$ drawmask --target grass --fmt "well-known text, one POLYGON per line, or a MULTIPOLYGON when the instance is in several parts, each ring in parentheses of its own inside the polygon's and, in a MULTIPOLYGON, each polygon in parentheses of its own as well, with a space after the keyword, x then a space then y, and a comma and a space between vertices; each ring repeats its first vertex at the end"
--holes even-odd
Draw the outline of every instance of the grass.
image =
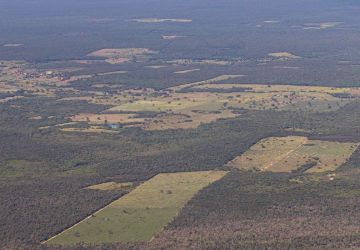
POLYGON ((312 113, 317 112, 326 112, 335 111, 349 103, 355 98, 360 96, 360 91, 356 88, 343 88, 307 86, 249 84, 217 84, 216 82, 240 77, 243 75, 222 75, 208 80, 177 86, 169 89, 160 95, 156 95, 156 90, 148 89, 138 91, 134 90, 124 91, 117 95, 109 96, 100 95, 86 100, 84 96, 69 97, 94 103, 113 106, 107 110, 110 114, 91 114, 81 113, 71 117, 72 121, 85 122, 92 126, 88 129, 70 128, 65 128, 61 131, 70 132, 105 133, 110 131, 94 125, 103 125, 107 123, 120 123, 122 128, 131 127, 140 127, 146 130, 189 129, 196 128, 203 124, 214 122, 220 119, 226 119, 236 117, 236 109, 258 110, 299 111, 312 113), (159 114, 149 118, 137 117, 137 113, 154 112, 159 114), (340 98, 344 96, 350 96, 354 98, 340 98), (113 114, 117 111, 121 114, 113 114))
POLYGON ((196 193, 213 182, 218 180, 224 176, 227 172, 221 171, 203 171, 201 172, 191 172, 160 174, 156 176, 139 186, 128 194, 110 204, 84 220, 47 241, 46 244, 51 244, 70 245, 78 243, 92 244, 99 243, 129 242, 140 241, 149 241, 153 236, 164 228, 178 213, 196 193))
POLYGON ((273 53, 269 53, 268 55, 273 57, 280 58, 284 58, 295 59, 300 58, 300 57, 288 52, 277 52, 273 53))
POLYGON ((251 147, 250 149, 240 156, 229 162, 228 165, 234 167, 251 170, 256 169, 264 171, 273 168, 273 166, 283 159, 302 145, 307 142, 307 138, 298 136, 290 136, 288 137, 272 137, 263 139, 251 147))
POLYGON ((129 182, 123 183, 109 182, 105 182, 107 183, 102 183, 86 187, 85 189, 96 190, 106 191, 109 190, 114 190, 118 189, 129 188, 133 186, 133 183, 129 182))
POLYGON ((142 122, 145 120, 141 118, 134 118, 135 114, 95 114, 81 113, 70 118, 74 121, 81 122, 88 122, 92 124, 116 123, 127 123, 138 122, 142 122))
POLYGON ((172 110, 179 110, 191 107, 196 105, 196 102, 194 103, 185 100, 183 101, 171 101, 151 100, 141 100, 131 103, 127 103, 110 109, 110 111, 119 111, 140 112, 162 112, 172 110))
POLYGON ((359 144, 313 140, 309 140, 305 137, 298 137, 290 136, 279 138, 273 137, 264 139, 253 146, 246 152, 242 155, 229 162, 228 165, 242 169, 256 169, 264 171, 281 172, 289 172, 298 170, 302 167, 304 172, 318 172, 333 171, 338 167, 347 161, 347 160, 356 149, 359 144))
POLYGON ((161 18, 163 19, 157 18, 141 18, 137 19, 132 19, 132 21, 140 23, 154 23, 171 22, 188 23, 192 22, 192 20, 191 19, 175 18, 161 18))

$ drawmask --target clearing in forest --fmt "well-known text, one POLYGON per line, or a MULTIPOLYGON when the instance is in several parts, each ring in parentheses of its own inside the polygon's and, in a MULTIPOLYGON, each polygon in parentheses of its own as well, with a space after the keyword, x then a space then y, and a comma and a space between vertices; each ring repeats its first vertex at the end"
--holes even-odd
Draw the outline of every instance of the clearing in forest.
POLYGON ((105 61, 111 64, 118 64, 128 62, 133 60, 144 59, 149 55, 157 53, 156 51, 151 50, 147 48, 105 48, 107 49, 102 49, 88 54, 88 56, 101 57, 103 57, 107 59, 105 61))
POLYGON ((165 173, 156 176, 142 184, 128 194, 115 201, 72 227, 49 239, 46 244, 72 245, 78 243, 93 244, 122 242, 149 241, 157 233, 176 217, 179 212, 194 195, 202 189, 225 176, 227 172, 223 171, 203 171, 199 172, 165 173))
POLYGON ((140 23, 159 23, 168 22, 185 23, 189 23, 193 21, 191 19, 179 18, 140 18, 138 19, 134 19, 130 20, 132 21, 140 23))
POLYGON ((133 185, 133 183, 131 182, 120 183, 114 182, 104 182, 106 183, 102 183, 94 185, 89 186, 84 188, 85 189, 95 190, 106 191, 110 190, 125 189, 131 188, 133 185))
POLYGON ((297 59, 301 58, 301 57, 288 52, 273 52, 275 53, 270 53, 267 55, 275 58, 278 58, 282 60, 293 59, 297 59))
POLYGON ((86 113, 82 113, 71 117, 72 121, 83 122, 87 122, 91 124, 95 124, 118 123, 133 123, 144 122, 144 118, 136 118, 136 114, 96 114, 86 113))
POLYGON ((295 136, 290 136, 286 137, 273 137, 262 139, 243 154, 228 163, 229 166, 236 167, 241 169, 280 172, 289 172, 293 171, 310 172, 316 172, 333 171, 338 167, 347 161, 358 146, 358 144, 352 143, 347 143, 328 141, 310 140, 305 137, 295 136))
POLYGON ((200 69, 190 69, 188 70, 177 71, 173 73, 175 74, 184 74, 193 72, 198 71, 200 71, 200 69))
POLYGON ((323 22, 321 23, 308 23, 304 24, 304 28, 302 28, 306 30, 311 29, 324 29, 333 28, 341 24, 341 22, 323 22))

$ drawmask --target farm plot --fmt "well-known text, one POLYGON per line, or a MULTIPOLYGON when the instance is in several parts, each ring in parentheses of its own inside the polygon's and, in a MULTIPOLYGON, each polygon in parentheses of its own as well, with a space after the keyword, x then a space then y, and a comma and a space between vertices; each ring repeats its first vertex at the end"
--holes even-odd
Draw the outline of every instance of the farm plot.
POLYGON ((126 189, 130 188, 134 185, 133 184, 132 182, 119 183, 115 182, 104 182, 106 183, 102 183, 86 187, 83 189, 98 190, 105 191, 109 190, 126 189))
POLYGON ((88 56, 99 57, 107 58, 105 60, 105 61, 110 64, 119 64, 127 62, 134 60, 146 59, 149 55, 158 53, 155 51, 153 51, 147 48, 105 48, 107 49, 102 49, 88 54, 88 56))
POLYGON ((139 123, 144 122, 144 118, 137 118, 136 119, 135 114, 98 114, 82 113, 71 117, 72 121, 83 122, 87 122, 91 124, 97 124, 118 123, 125 123, 123 124, 130 123, 139 123))
POLYGON ((199 191, 210 184, 222 178, 228 172, 222 171, 203 171, 199 172, 165 173, 156 176, 139 186, 131 192, 90 216, 79 223, 48 240, 44 243, 49 244, 71 245, 78 243, 92 244, 99 243, 127 242, 142 241, 149 241, 154 235, 160 231, 176 216, 183 206, 199 191))
POLYGON ((193 21, 191 19, 179 18, 140 18, 138 19, 133 19, 130 21, 141 23, 159 23, 168 22, 185 23, 189 23, 193 21))
POLYGON ((272 137, 264 139, 252 146, 248 151, 229 162, 228 165, 234 167, 242 169, 278 172, 289 172, 293 171, 310 172, 318 172, 333 171, 338 167, 347 161, 347 160, 356 149, 359 144, 351 143, 347 143, 313 140, 308 140, 306 137, 290 136, 288 137, 272 137))
MULTIPOLYGON (((360 96, 359 88, 342 88, 307 86, 277 85, 243 84, 228 83, 219 84, 215 81, 234 79, 242 75, 225 75, 212 79, 174 87, 159 92, 153 89, 129 90, 123 91, 110 95, 103 95, 99 93, 91 97, 69 97, 75 100, 85 100, 92 103, 112 106, 100 114, 79 114, 69 118, 77 122, 87 122, 90 126, 114 124, 119 124, 120 128, 133 127, 140 127, 146 130, 185 129, 196 128, 203 124, 211 123, 221 119, 233 118, 239 116, 239 110, 267 110, 315 112, 328 112, 335 111, 349 103, 360 96), (141 117, 146 112, 152 113, 151 117, 141 117)), ((98 129, 92 131, 102 132, 98 129)))
POLYGON ((178 91, 185 90, 190 93, 203 92, 207 92, 216 95, 218 101, 220 102, 227 103, 229 107, 246 109, 259 110, 273 109, 274 110, 302 110, 310 112, 322 112, 335 111, 350 102, 350 98, 341 98, 338 96, 348 96, 354 98, 359 96, 355 89, 345 88, 334 88, 326 87, 304 86, 276 85, 242 84, 224 84, 202 83, 198 82, 191 85, 184 85, 176 87, 178 91))

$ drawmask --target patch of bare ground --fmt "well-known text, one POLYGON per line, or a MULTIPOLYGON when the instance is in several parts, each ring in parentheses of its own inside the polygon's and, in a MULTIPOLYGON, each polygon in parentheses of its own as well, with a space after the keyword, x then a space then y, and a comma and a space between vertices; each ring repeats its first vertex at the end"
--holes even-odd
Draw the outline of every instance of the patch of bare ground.
POLYGON ((95 51, 87 55, 89 56, 106 58, 105 61, 111 64, 119 64, 131 61, 138 60, 143 60, 147 58, 149 56, 158 52, 151 50, 147 48, 105 48, 107 49, 103 49, 96 51, 95 51))

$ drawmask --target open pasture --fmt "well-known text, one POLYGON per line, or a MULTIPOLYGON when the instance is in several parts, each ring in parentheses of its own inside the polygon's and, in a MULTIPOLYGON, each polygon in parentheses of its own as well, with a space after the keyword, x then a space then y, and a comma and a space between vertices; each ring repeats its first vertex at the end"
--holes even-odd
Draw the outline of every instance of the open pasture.
POLYGON ((327 141, 310 140, 305 137, 293 136, 286 137, 274 137, 266 138, 253 145, 250 149, 240 156, 237 157, 228 163, 229 166, 249 170, 269 171, 276 172, 289 172, 293 171, 312 172, 318 172, 333 171, 347 161, 358 146, 358 144, 327 141))
POLYGON ((167 22, 184 23, 189 23, 193 21, 191 19, 179 18, 140 18, 138 19, 133 19, 130 21, 141 23, 160 23, 167 22))
MULTIPOLYGON (((105 111, 112 114, 79 114, 70 118, 74 121, 86 122, 90 125, 105 125, 109 123, 119 123, 122 127, 133 126, 141 127, 146 130, 183 129, 196 128, 202 124, 210 123, 220 119, 232 118, 238 116, 235 111, 244 109, 253 110, 305 111, 310 113, 335 111, 349 103, 354 99, 359 97, 360 93, 357 88, 343 88, 308 86, 276 85, 244 84, 218 84, 212 83, 214 79, 182 85, 158 93, 154 89, 128 90, 109 95, 103 95, 99 92, 90 97, 71 97, 72 100, 86 100, 92 103, 113 106, 105 111), (158 114, 147 118, 137 116, 144 112, 154 112, 158 114)), ((219 76, 219 80, 229 79, 240 77, 240 75, 219 76)))
POLYGON ((113 108, 109 109, 109 111, 116 111, 137 112, 145 112, 143 111, 152 112, 156 112, 175 111, 192 107, 197 106, 195 105, 199 102, 193 102, 185 100, 174 100, 170 101, 163 100, 163 101, 159 99, 160 100, 139 100, 131 103, 127 103, 113 108))
POLYGON ((88 54, 88 56, 97 57, 101 57, 106 58, 105 61, 110 64, 119 64, 127 62, 134 60, 143 59, 152 54, 158 53, 147 48, 105 48, 107 49, 102 49, 88 54))
POLYGON ((220 171, 202 171, 200 172, 193 172, 173 173, 159 174, 141 185, 128 194, 115 201, 77 224, 45 242, 47 244, 72 245, 78 243, 92 244, 99 243, 127 242, 142 241, 149 241, 154 235, 162 230, 179 212, 196 193, 210 184, 222 178, 228 172, 220 171))
POLYGON ((143 128, 146 130, 156 130, 177 129, 193 129, 198 127, 203 124, 214 122, 220 119, 224 119, 233 118, 237 116, 237 115, 230 111, 224 111, 222 112, 186 112, 179 114, 161 114, 152 119, 148 122, 144 124, 143 128))
POLYGON ((287 52, 276 52, 272 53, 269 53, 268 56, 269 56, 283 60, 290 59, 297 59, 302 57, 298 56, 297 56, 291 53, 287 52))
POLYGON ((303 30, 317 30, 333 28, 343 23, 339 22, 322 22, 320 23, 308 23, 304 24, 303 30))
POLYGON ((66 132, 70 132, 87 133, 117 133, 117 131, 112 130, 104 128, 105 127, 99 126, 91 126, 87 128, 68 127, 64 128, 60 128, 60 131, 66 132))
POLYGON ((190 93, 203 92, 208 92, 213 95, 215 95, 218 102, 226 103, 229 107, 245 109, 262 110, 270 109, 279 110, 305 110, 311 112, 320 112, 335 111, 350 102, 350 98, 340 98, 341 95, 355 98, 359 96, 359 94, 356 88, 336 88, 328 87, 306 86, 276 85, 242 84, 214 84, 206 82, 200 82, 189 85, 182 85, 177 87, 177 91, 185 90, 190 93))
POLYGON ((84 189, 96 190, 105 191, 111 190, 126 189, 131 188, 133 185, 133 183, 129 182, 122 183, 112 182, 104 182, 106 183, 102 183, 86 187, 84 189))
POLYGON ((122 124, 131 123, 135 123, 144 122, 144 118, 134 118, 135 114, 92 114, 82 113, 71 117, 72 121, 81 122, 87 122, 91 124, 99 124, 118 123, 122 124))

